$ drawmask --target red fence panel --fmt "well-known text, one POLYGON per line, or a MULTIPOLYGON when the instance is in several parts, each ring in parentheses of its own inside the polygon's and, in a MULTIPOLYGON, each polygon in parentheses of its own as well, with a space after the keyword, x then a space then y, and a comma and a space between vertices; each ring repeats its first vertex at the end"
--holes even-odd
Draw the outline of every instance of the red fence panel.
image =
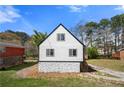
POLYGON ((5 47, 5 51, 1 53, 0 52, 0 57, 4 57, 17 56, 23 56, 24 54, 25 49, 24 48, 12 47, 5 47))

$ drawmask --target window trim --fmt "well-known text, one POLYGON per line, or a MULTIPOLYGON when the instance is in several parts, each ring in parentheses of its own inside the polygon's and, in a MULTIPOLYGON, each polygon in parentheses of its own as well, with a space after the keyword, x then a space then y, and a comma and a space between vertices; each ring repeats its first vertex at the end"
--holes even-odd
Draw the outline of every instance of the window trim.
POLYGON ((58 33, 57 36, 57 41, 65 41, 65 33, 58 33), (63 35, 64 36, 64 40, 62 40, 61 36, 63 35))
POLYGON ((77 49, 69 49, 69 57, 77 57, 77 49), (74 50, 76 50, 76 55, 74 55, 74 50))
POLYGON ((54 49, 50 49, 46 49, 46 57, 54 57, 55 55, 54 49), (50 51, 51 53, 51 50, 53 50, 53 55, 51 55, 50 51))

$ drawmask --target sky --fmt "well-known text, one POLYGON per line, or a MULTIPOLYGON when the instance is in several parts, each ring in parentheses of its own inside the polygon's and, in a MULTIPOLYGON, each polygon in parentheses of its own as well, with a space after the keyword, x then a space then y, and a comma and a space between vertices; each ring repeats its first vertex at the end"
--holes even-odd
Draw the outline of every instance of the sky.
POLYGON ((0 32, 2 32, 8 29, 10 29, 16 31, 20 31, 28 33, 30 35, 34 34, 33 29, 34 29, 40 32, 46 32, 49 34, 57 25, 61 23, 69 29, 73 27, 78 23, 80 22, 85 23, 91 21, 99 22, 102 18, 110 18, 115 15, 124 13, 124 5, 104 5, 105 6, 101 5, 81 5, 83 6, 69 5, 58 6, 50 5, 20 5, 16 6, 0 6, 0 32))

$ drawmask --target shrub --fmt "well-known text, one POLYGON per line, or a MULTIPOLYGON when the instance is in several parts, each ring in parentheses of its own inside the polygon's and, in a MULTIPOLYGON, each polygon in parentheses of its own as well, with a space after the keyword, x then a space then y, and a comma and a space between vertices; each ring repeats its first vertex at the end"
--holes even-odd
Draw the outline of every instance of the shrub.
POLYGON ((96 59, 98 57, 98 53, 97 48, 93 47, 89 47, 91 48, 87 48, 87 52, 89 60, 90 59, 96 59))

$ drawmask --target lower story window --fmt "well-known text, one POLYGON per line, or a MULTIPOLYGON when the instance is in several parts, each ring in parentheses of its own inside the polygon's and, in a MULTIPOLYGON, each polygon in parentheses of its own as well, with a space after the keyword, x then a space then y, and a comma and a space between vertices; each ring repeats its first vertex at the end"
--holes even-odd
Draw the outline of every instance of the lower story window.
POLYGON ((50 57, 54 56, 54 49, 46 49, 46 56, 50 57))
POLYGON ((69 56, 72 57, 77 56, 77 49, 69 49, 69 56))

